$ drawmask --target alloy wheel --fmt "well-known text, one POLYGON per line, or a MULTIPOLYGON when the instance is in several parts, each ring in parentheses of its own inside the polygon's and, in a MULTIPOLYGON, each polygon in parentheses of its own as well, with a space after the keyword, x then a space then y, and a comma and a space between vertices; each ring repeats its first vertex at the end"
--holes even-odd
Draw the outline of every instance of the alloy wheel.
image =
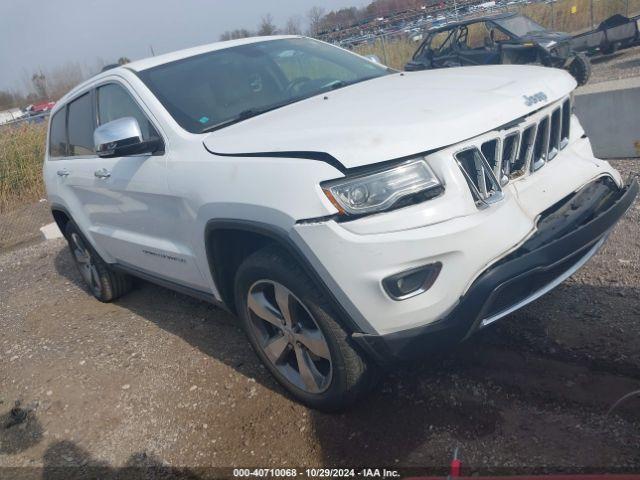
POLYGON ((102 290, 102 286, 99 273, 92 256, 91 253, 77 233, 73 233, 71 236, 71 247, 73 255, 82 277, 95 295, 99 296, 102 290))
POLYGON ((307 308, 291 291, 279 283, 271 280, 260 280, 252 285, 249 291, 247 303, 250 317, 250 324, 258 344, 270 362, 286 380, 305 392, 316 394, 324 392, 330 386, 332 375, 332 367, 331 356, 328 344, 320 328, 307 308))

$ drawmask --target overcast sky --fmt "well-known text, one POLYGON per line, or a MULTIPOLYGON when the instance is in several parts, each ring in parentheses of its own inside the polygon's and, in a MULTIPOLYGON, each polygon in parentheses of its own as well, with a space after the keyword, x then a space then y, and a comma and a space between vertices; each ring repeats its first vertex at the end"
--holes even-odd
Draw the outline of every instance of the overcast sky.
POLYGON ((24 78, 40 67, 45 72, 68 62, 76 62, 89 66, 95 65, 98 57, 110 64, 123 55, 133 60, 150 56, 150 44, 157 54, 216 41, 223 31, 244 27, 254 30, 264 14, 271 13, 279 27, 291 16, 298 15, 304 16, 312 6, 319 5, 328 10, 349 6, 364 6, 371 0, 0 0, 0 89, 15 88, 24 89, 24 78))

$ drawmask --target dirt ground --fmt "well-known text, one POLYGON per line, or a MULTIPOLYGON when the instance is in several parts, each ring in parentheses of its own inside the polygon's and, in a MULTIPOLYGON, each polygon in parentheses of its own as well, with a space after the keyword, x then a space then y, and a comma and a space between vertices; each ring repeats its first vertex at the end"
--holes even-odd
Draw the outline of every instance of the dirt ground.
MULTIPOLYGON (((471 339, 446 357, 432 359, 388 373, 373 394, 350 412, 338 415, 319 414, 293 402, 258 362, 233 317, 205 303, 141 281, 134 292, 114 304, 100 304, 86 292, 63 241, 42 242, 0 254, 0 468, 0 478, 19 478, 19 474, 41 475, 41 471, 6 467, 44 467, 44 478, 73 478, 87 470, 60 467, 98 466, 110 472, 122 466, 161 466, 165 469, 222 466, 414 466, 434 470, 448 465, 455 447, 459 447, 466 472, 547 471, 640 471, 640 397, 632 398, 607 417, 607 411, 621 397, 640 388, 640 207, 637 202, 613 233, 605 248, 582 270, 550 294, 471 339)), ((639 170, 637 161, 615 161, 616 166, 626 173, 639 170)))

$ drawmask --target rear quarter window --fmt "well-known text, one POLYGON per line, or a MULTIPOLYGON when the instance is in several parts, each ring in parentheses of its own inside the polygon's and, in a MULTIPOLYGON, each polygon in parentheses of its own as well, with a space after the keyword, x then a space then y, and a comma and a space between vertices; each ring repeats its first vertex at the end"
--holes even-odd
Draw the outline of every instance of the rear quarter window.
POLYGON ((65 106, 52 116, 50 124, 49 145, 49 157, 54 158, 63 157, 67 155, 67 143, 66 120, 66 108, 65 106))

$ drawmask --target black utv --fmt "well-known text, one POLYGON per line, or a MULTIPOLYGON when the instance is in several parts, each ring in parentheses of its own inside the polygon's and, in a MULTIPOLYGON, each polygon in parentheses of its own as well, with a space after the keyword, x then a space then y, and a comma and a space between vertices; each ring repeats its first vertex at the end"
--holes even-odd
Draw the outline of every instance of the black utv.
POLYGON ((580 85, 587 84, 591 74, 591 64, 586 56, 573 50, 571 46, 571 36, 565 33, 551 32, 527 17, 516 13, 508 13, 488 17, 474 18, 430 30, 426 38, 414 54, 412 60, 404 67, 408 71, 464 66, 498 64, 536 64, 565 69, 571 73, 580 85))

